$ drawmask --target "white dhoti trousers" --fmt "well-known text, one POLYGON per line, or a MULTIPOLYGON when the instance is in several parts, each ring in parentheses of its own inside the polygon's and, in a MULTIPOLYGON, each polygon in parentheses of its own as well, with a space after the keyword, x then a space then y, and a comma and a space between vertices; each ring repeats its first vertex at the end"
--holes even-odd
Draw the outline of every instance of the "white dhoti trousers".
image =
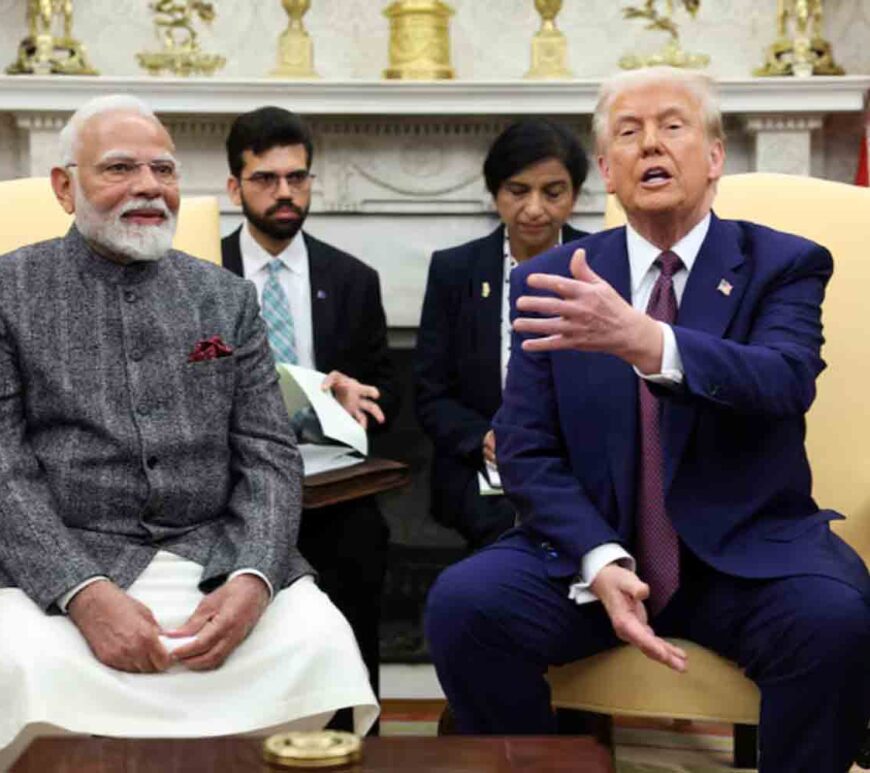
MULTIPOLYGON (((10 744, 29 724, 47 723, 73 732, 122 737, 194 737, 244 733, 265 728, 321 729, 338 708, 353 707, 356 732, 365 734, 376 718, 379 710, 351 627, 310 576, 277 593, 250 634, 218 670, 196 673, 177 665, 161 674, 129 674, 109 668, 95 658, 82 635, 67 617, 45 615, 20 589, 0 589, 0 748, 10 744)), ((130 588, 128 593, 149 607, 164 630, 179 627, 191 614, 203 595, 196 589, 202 566, 161 551, 130 588)))

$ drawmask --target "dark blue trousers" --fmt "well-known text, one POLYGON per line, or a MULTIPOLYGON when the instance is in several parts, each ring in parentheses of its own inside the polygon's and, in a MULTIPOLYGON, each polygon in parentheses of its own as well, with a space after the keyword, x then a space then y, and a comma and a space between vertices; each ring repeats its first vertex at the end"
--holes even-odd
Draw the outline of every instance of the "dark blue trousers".
MULTIPOLYGON (((855 588, 826 577, 802 576, 771 580, 749 580, 722 575, 685 555, 679 591, 652 624, 658 635, 688 638, 738 663, 760 688, 762 696, 759 737, 762 773, 844 773, 853 761, 870 716, 870 605, 855 588)), ((427 604, 426 631, 435 666, 461 732, 472 734, 548 734, 556 730, 545 675, 548 666, 568 663, 619 644, 601 603, 578 605, 568 599, 569 581, 548 578, 543 556, 524 534, 516 532, 444 571, 431 590, 427 604)))

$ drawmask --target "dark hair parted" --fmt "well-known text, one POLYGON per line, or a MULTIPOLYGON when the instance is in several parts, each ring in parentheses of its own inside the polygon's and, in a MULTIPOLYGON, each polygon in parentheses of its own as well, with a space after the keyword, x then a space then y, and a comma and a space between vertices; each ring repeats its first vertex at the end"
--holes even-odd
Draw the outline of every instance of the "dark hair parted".
POLYGON ((588 162, 585 152, 576 137, 568 128, 543 118, 534 117, 519 120, 511 124, 495 139, 488 152, 483 168, 486 185, 492 196, 496 196, 502 184, 511 177, 526 168, 539 162, 552 158, 562 163, 570 176, 574 195, 578 194, 588 172, 588 162))
POLYGON ((312 136, 308 127, 298 115, 279 107, 265 106, 238 116, 233 123, 226 141, 227 160, 231 173, 234 177, 240 177, 244 165, 242 155, 245 150, 249 150, 256 156, 274 148, 302 144, 306 150, 307 168, 311 167, 313 152, 312 136))

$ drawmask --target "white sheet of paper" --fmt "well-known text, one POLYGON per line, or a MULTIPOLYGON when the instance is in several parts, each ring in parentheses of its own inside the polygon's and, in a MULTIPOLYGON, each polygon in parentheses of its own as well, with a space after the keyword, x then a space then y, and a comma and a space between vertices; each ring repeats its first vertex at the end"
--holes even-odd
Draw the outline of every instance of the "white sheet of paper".
POLYGON ((479 491, 482 496, 490 496, 501 495, 505 492, 502 487, 500 477, 497 466, 485 460, 486 475, 482 472, 478 472, 478 477, 479 491))
POLYGON ((169 653, 173 652, 177 649, 190 643, 196 640, 195 636, 177 638, 160 635, 158 637, 160 642, 169 653))
POLYGON ((298 445, 303 461, 305 477, 323 472, 345 468, 363 462, 364 458, 356 451, 345 446, 324 445, 307 443, 298 445))
POLYGON ((317 416, 326 437, 349 446, 364 455, 368 455, 368 439, 365 431, 341 405, 331 392, 322 390, 321 385, 327 375, 317 371, 285 363, 278 363, 279 381, 281 392, 290 415, 310 404, 317 416))

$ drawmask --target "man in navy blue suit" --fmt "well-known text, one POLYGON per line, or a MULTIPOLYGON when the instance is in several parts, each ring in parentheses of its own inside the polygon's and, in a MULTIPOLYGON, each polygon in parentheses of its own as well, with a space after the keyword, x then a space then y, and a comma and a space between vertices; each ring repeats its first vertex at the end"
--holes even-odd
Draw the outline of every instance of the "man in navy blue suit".
POLYGON ((628 224, 554 249, 517 268, 511 279, 515 337, 503 402, 494 424, 502 480, 520 514, 520 525, 497 543, 443 572, 429 596, 426 626, 435 665, 462 733, 552 733, 554 725, 544 674, 548 666, 583 658, 624 641, 677 672, 692 668, 684 651, 662 637, 677 635, 696 641, 739 663, 761 689, 760 768, 764 773, 843 773, 854 758, 870 713, 870 582, 862 559, 829 529, 829 521, 842 516, 815 505, 804 443, 805 415, 815 395, 815 379, 823 368, 821 302, 833 267, 829 251, 806 240, 746 222, 719 220, 711 210, 726 151, 713 82, 699 74, 656 68, 614 77, 603 86, 594 121, 600 173, 627 213, 628 224))

